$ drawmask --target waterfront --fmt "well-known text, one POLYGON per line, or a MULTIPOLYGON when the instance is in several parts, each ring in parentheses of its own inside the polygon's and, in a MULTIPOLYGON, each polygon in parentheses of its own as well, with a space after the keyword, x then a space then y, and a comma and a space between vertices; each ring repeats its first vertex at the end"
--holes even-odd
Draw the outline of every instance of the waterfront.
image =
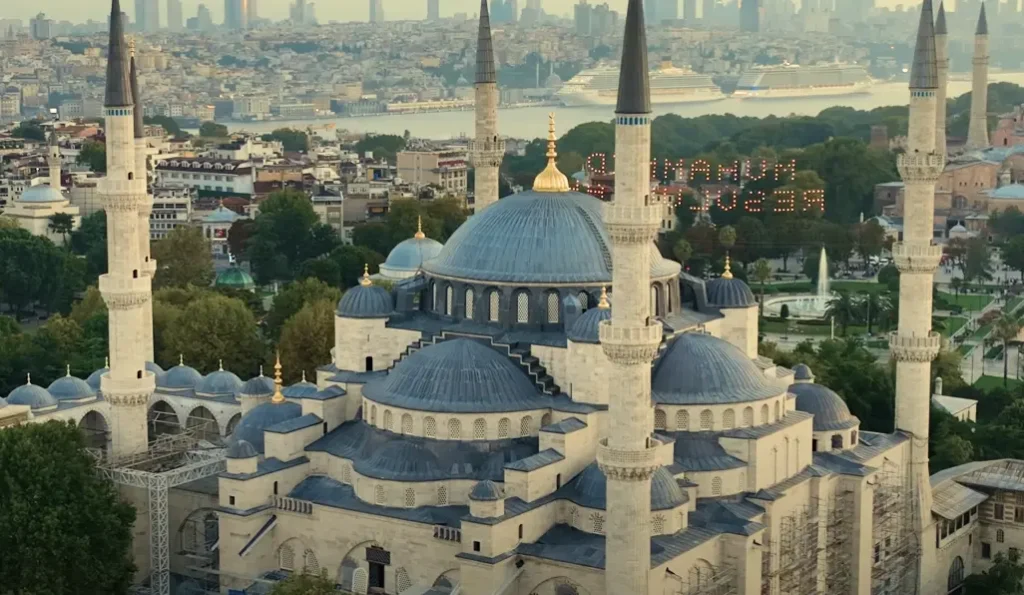
MULTIPOLYGON (((746 100, 732 97, 717 102, 653 106, 654 115, 674 113, 684 117, 694 117, 709 114, 731 114, 756 117, 796 115, 814 115, 831 106, 847 106, 863 110, 892 105, 907 105, 909 97, 906 81, 876 84, 869 93, 837 97, 819 97, 746 100)), ((469 111, 442 112, 294 121, 250 122, 224 122, 231 131, 267 132, 284 127, 304 129, 308 126, 319 127, 329 123, 335 123, 338 130, 402 135, 407 129, 414 137, 444 139, 473 135, 474 115, 469 111)), ((564 131, 583 123, 610 120, 615 109, 610 106, 580 107, 538 106, 499 110, 499 125, 501 134, 519 138, 533 138, 546 136, 548 111, 556 111, 559 130, 564 131)), ((993 82, 1009 82, 1024 85, 1024 72, 1012 73, 992 73, 989 79, 993 82)), ((970 81, 950 81, 948 96, 953 98, 970 91, 970 81)))

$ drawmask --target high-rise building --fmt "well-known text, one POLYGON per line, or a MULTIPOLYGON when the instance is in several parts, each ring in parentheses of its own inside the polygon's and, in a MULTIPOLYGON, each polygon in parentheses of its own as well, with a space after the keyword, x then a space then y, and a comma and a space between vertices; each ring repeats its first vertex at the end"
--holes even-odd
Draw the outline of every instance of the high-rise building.
POLYGON ((749 32, 758 32, 760 29, 760 0, 741 0, 740 9, 740 27, 742 31, 749 32))
POLYGON ((181 0, 167 0, 167 27, 170 32, 178 32, 182 30, 182 5, 181 0))
POLYGON ((541 0, 526 0, 526 8, 532 10, 540 12, 542 9, 541 0))
POLYGON ((574 7, 574 27, 577 34, 586 36, 591 34, 592 18, 594 8, 587 3, 586 0, 581 0, 574 7))
POLYGON ((383 4, 383 0, 369 0, 369 23, 381 23, 385 21, 385 16, 383 4))
POLYGON ((248 3, 246 16, 247 26, 251 28, 259 18, 258 13, 258 0, 247 0, 248 3))
POLYGON ((37 16, 30 20, 30 30, 32 38, 37 40, 48 39, 51 37, 52 20, 47 18, 44 13, 39 13, 37 16))
POLYGON ((248 28, 247 17, 248 19, 248 0, 225 0, 224 5, 224 27, 230 30, 243 30, 248 28))
POLYGON ((519 18, 518 0, 492 0, 490 10, 490 20, 497 23, 504 23, 517 22, 519 18))
POLYGON ((659 0, 658 5, 658 11, 659 21, 661 22, 678 20, 679 16, 678 10, 679 6, 679 0, 659 0))
POLYGON ((706 24, 714 22, 716 15, 716 4, 715 0, 703 0, 701 18, 706 24))
POLYGON ((135 0, 135 13, 136 29, 140 31, 150 33, 158 31, 160 27, 159 0, 135 0))
POLYGON ((436 21, 440 19, 440 0, 427 0, 427 21, 436 21))
POLYGON ((682 18, 689 23, 693 23, 698 20, 697 7, 697 0, 683 0, 683 11, 682 18))

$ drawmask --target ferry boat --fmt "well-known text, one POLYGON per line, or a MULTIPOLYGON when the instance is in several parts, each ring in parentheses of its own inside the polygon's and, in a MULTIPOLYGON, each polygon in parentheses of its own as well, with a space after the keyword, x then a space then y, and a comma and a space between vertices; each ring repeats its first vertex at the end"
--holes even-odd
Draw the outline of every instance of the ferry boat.
POLYGON ((807 66, 790 65, 752 68, 741 75, 734 92, 735 97, 743 99, 821 97, 822 96, 839 96, 869 92, 873 82, 864 67, 854 64, 835 64, 807 66))
MULTIPOLYGON (((717 101, 727 97, 714 82, 710 75, 700 74, 686 68, 673 67, 669 62, 664 64, 649 73, 650 87, 650 97, 652 104, 675 104, 717 101)), ((556 98, 566 107, 597 106, 607 106, 616 104, 619 78, 619 67, 614 65, 603 65, 582 71, 563 85, 556 94, 556 98)))

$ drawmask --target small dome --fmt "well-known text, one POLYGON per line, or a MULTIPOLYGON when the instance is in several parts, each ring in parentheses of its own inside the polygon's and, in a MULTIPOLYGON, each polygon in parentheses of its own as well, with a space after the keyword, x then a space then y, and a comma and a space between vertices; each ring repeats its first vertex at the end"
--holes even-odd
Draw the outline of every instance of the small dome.
POLYGON ((859 419, 851 414, 847 405, 839 395, 830 389, 822 385, 806 382, 790 385, 789 391, 796 395, 796 410, 813 414, 813 431, 828 431, 848 429, 859 425, 859 419))
POLYGON ((794 380, 799 381, 813 382, 814 376, 810 368, 805 364, 801 363, 793 366, 794 380))
POLYGON ((390 316, 394 311, 394 307, 391 294, 384 287, 377 285, 365 285, 361 284, 347 290, 338 303, 337 314, 342 317, 353 318, 382 318, 390 316))
POLYGON ((64 202, 68 200, 59 190, 46 183, 26 188, 19 198, 17 202, 28 203, 55 203, 64 202))
POLYGON ((86 383, 94 390, 99 390, 101 381, 101 377, 109 371, 109 367, 104 367, 94 372, 86 379, 86 383))
POLYGON ((769 382, 760 369, 738 348, 724 340, 703 333, 689 332, 678 336, 659 359, 653 371, 652 394, 654 401, 660 403, 690 405, 732 403, 761 400, 782 395, 785 391, 783 386, 769 382))
POLYGON ((145 362, 145 369, 150 372, 154 374, 154 376, 161 376, 164 372, 163 368, 154 362, 145 362))
POLYGON ((242 417, 232 435, 232 441, 248 441, 258 453, 264 452, 264 430, 281 422, 300 417, 302 413, 301 405, 288 401, 279 403, 267 402, 255 407, 242 417))
POLYGON ((292 398, 306 398, 318 391, 316 384, 306 381, 305 374, 303 371, 302 380, 282 389, 282 393, 285 397, 292 398))
POLYGON ((208 375, 199 382, 195 387, 195 392, 200 395, 234 395, 241 390, 243 384, 239 377, 232 372, 221 369, 208 375))
POLYGON ((373 453, 365 463, 375 471, 371 474, 376 477, 383 475, 390 478, 411 477, 437 477, 442 467, 435 455, 422 446, 413 442, 400 439, 395 439, 373 453))
POLYGON ((166 371, 163 375, 158 378, 157 385, 161 388, 176 390, 185 389, 193 389, 203 380, 203 376, 195 369, 185 365, 181 363, 166 371))
POLYGON ((56 408, 58 404, 57 400, 43 387, 29 383, 16 388, 7 396, 6 400, 9 405, 25 405, 29 406, 34 410, 42 410, 56 408))
MULTIPOLYGON (((591 463, 568 486, 568 498, 579 506, 604 510, 606 506, 607 480, 605 474, 600 469, 597 463, 591 463)), ((652 511, 671 509, 681 505, 687 502, 687 498, 670 472, 663 467, 654 472, 651 481, 651 498, 650 507, 652 511)))
POLYGON ((253 378, 245 382, 237 392, 239 395, 254 396, 272 396, 275 390, 274 379, 265 376, 261 375, 253 378))
POLYGON ((568 339, 580 343, 599 343, 599 326, 602 321, 611 319, 611 309, 607 308, 595 307, 588 310, 579 317, 568 331, 567 334, 568 339))
POLYGON ((245 440, 239 439, 231 442, 231 443, 227 450, 226 457, 232 459, 245 459, 257 456, 259 455, 253 445, 245 440))
POLYGON ((419 271, 423 263, 437 256, 444 247, 440 242, 426 237, 413 237, 403 241, 393 248, 380 268, 382 273, 389 276, 400 276, 404 273, 409 273, 419 271))
POLYGON ((236 212, 222 205, 221 205, 203 219, 203 223, 232 223, 241 218, 236 212))
POLYGON ((546 404, 525 372, 507 356, 474 340, 461 338, 446 341, 420 349, 400 362, 384 377, 370 381, 363 387, 363 396, 371 401, 385 405, 423 411, 459 413, 524 411, 544 408, 546 404))
POLYGON ((957 223, 949 229, 950 233, 964 233, 968 232, 967 228, 961 224, 957 223))
POLYGON ((215 283, 215 287, 222 287, 249 290, 255 289, 255 283, 251 275, 235 265, 221 272, 216 278, 215 283))
POLYGON ((755 296, 747 284, 742 279, 721 277, 707 282, 706 289, 707 298, 710 305, 722 308, 743 308, 757 305, 755 296))
POLYGON ((78 401, 96 397, 96 391, 85 381, 69 374, 52 382, 47 389, 50 394, 59 401, 78 401))
POLYGON ((483 480, 474 485, 469 495, 470 500, 483 501, 494 501, 504 499, 504 489, 494 481, 488 480, 483 480))

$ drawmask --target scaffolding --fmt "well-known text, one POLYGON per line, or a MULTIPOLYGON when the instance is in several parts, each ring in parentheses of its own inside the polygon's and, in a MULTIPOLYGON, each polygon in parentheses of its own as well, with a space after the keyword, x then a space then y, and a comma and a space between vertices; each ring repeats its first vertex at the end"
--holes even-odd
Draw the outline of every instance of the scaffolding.
POLYGON ((841 490, 832 495, 827 512, 824 514, 825 524, 824 530, 825 584, 825 594, 845 594, 850 592, 852 574, 851 561, 854 557, 852 534, 856 520, 854 516, 854 493, 850 490, 841 490))
POLYGON ((900 473, 894 464, 887 461, 877 475, 873 507, 872 595, 900 595, 916 592, 916 566, 918 555, 918 538, 915 532, 912 518, 914 495, 908 474, 900 473))
POLYGON ((818 507, 816 498, 811 505, 797 507, 790 514, 780 518, 778 535, 770 535, 766 537, 762 557, 762 595, 787 595, 817 592, 818 572, 818 507))
POLYGON ((694 565, 688 572, 686 595, 737 595, 735 564, 727 563, 721 566, 705 565, 694 565))

